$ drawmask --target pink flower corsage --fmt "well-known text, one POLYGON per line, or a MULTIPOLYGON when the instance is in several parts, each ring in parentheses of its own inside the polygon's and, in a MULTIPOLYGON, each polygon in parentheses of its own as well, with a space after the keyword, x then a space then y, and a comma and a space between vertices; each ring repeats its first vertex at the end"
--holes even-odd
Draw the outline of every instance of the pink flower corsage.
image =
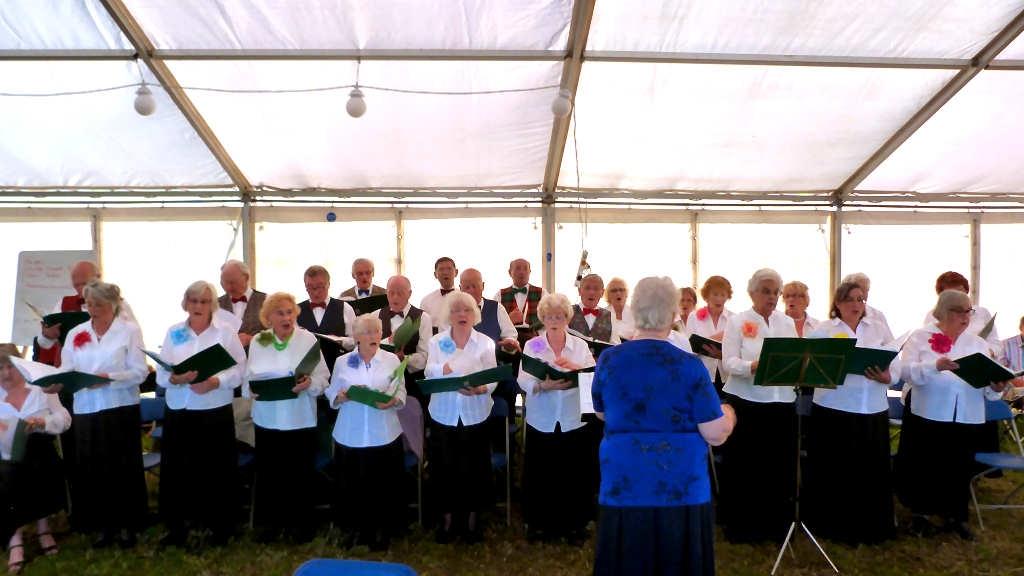
POLYGON ((706 321, 709 315, 709 311, 706 306, 697 310, 696 314, 696 318, 701 321, 706 321))
POLYGON ((79 349, 92 341, 90 333, 84 331, 78 333, 73 340, 73 345, 75 349, 79 349))
POLYGON ((537 337, 529 341, 527 347, 529 352, 533 355, 538 355, 542 353, 547 349, 547 345, 543 337, 537 337))
POLYGON ((741 332, 742 336, 748 338, 756 338, 758 334, 758 326, 756 323, 749 321, 742 323, 741 332))
POLYGON ((948 353, 951 350, 953 342, 949 337, 942 333, 934 333, 928 340, 932 350, 940 354, 948 353))

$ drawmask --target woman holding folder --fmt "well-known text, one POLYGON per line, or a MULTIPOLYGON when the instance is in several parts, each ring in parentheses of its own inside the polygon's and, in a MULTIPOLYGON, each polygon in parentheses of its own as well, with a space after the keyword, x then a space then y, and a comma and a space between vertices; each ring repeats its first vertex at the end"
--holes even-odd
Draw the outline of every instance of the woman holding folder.
POLYGON ((897 496, 914 514, 911 531, 926 534, 936 531, 928 516, 938 516, 943 522, 942 528, 966 539, 974 538, 967 524, 969 490, 968 484, 973 472, 974 455, 985 420, 985 399, 998 400, 1006 381, 976 389, 951 371, 960 369, 956 360, 977 353, 989 355, 989 345, 984 339, 967 331, 974 311, 969 295, 951 288, 940 293, 934 311, 936 323, 913 332, 901 351, 902 377, 912 385, 912 392, 908 399, 909 413, 904 418, 914 418, 913 426, 905 426, 900 438, 897 460, 897 496))
POLYGON ((571 541, 583 541, 585 525, 590 517, 591 495, 584 487, 591 481, 586 472, 594 467, 588 440, 580 414, 580 391, 577 383, 570 378, 562 378, 557 373, 569 373, 594 366, 594 360, 587 342, 565 331, 573 312, 569 299, 563 294, 550 294, 542 298, 538 306, 538 316, 545 329, 541 334, 526 342, 518 378, 519 385, 526 392, 526 444, 531 448, 525 453, 524 472, 525 521, 528 527, 528 538, 549 540, 566 537, 571 541), (566 490, 553 490, 553 486, 564 486, 566 490))
MULTIPOLYGON (((85 286, 84 295, 91 320, 71 329, 61 353, 61 370, 83 372, 111 379, 74 392, 73 420, 76 442, 76 484, 74 508, 76 523, 82 530, 101 532, 100 538, 94 542, 93 547, 107 547, 116 542, 123 547, 134 547, 137 532, 142 528, 147 509, 147 495, 142 462, 141 425, 139 386, 150 372, 143 351, 143 340, 139 326, 119 317, 121 304, 120 290, 116 285, 95 281, 85 286)), ((59 383, 47 389, 49 393, 59 392, 62 387, 59 383)))
POLYGON ((778 273, 771 269, 759 269, 748 281, 747 290, 752 302, 752 308, 728 318, 723 339, 723 365, 727 377, 723 397, 735 410, 738 423, 730 442, 723 451, 720 488, 719 513, 726 538, 733 542, 751 542, 783 539, 793 516, 796 432, 793 388, 788 386, 763 386, 754 384, 764 338, 772 337, 797 337, 793 320, 776 308, 783 283, 778 273))
POLYGON ((277 539, 281 533, 297 542, 307 542, 313 538, 311 486, 314 480, 317 442, 316 427, 316 397, 327 387, 329 374, 320 352, 316 337, 311 333, 297 326, 296 319, 299 312, 294 295, 278 292, 267 297, 260 311, 260 321, 271 328, 257 334, 250 345, 242 396, 252 398, 252 415, 255 426, 256 460, 254 505, 258 529, 257 540, 265 542, 277 539))
POLYGON ((160 359, 168 365, 177 365, 204 351, 219 346, 224 353, 191 370, 178 374, 161 364, 157 366, 156 382, 167 390, 159 492, 161 516, 168 530, 160 545, 183 546, 188 535, 186 522, 198 529, 209 528, 212 533, 211 545, 224 545, 230 536, 235 515, 237 458, 232 407, 233 392, 240 384, 245 365, 245 354, 234 327, 220 324, 214 314, 217 304, 217 289, 208 281, 196 281, 186 288, 181 305, 187 316, 186 320, 169 328, 162 345, 160 359))
MULTIPOLYGON (((438 438, 437 445, 439 453, 434 461, 442 518, 437 540, 442 543, 450 542, 456 532, 464 532, 465 541, 474 542, 481 540, 479 513, 491 500, 490 444, 485 422, 494 403, 490 397, 497 383, 488 384, 431 394, 428 409, 433 424, 431 430, 438 438)), ((431 338, 425 372, 428 379, 464 376, 487 369, 496 367, 495 346, 493 340, 472 328, 481 321, 480 309, 472 296, 464 292, 452 292, 445 297, 439 324, 450 326, 431 338)))
MULTIPOLYGON (((849 373, 837 389, 818 388, 814 391, 813 410, 807 440, 808 465, 805 480, 808 507, 804 508, 809 525, 818 535, 854 544, 879 542, 894 536, 894 526, 887 388, 899 375, 898 362, 889 363, 880 359, 877 364, 867 366, 862 373, 849 373)), ((857 283, 842 283, 834 294, 828 321, 822 322, 807 338, 854 338, 858 348, 881 349, 888 341, 888 328, 866 316, 866 295, 857 283)))
MULTIPOLYGON (((705 281, 700 291, 701 296, 707 305, 681 318, 688 333, 719 342, 723 339, 725 327, 729 318, 733 316, 733 312, 725 308, 725 304, 732 296, 732 287, 728 280, 721 276, 710 276, 705 281)), ((725 373, 722 367, 722 357, 721 348, 709 344, 693 352, 699 355, 716 388, 720 392, 724 384, 725 373)))
POLYGON ((401 493, 404 456, 401 427, 397 412, 405 405, 404 365, 396 355, 380 348, 383 324, 378 317, 362 316, 355 320, 353 331, 357 349, 340 357, 336 363, 329 387, 325 393, 332 408, 340 410, 332 433, 335 441, 335 462, 340 481, 334 506, 337 524, 348 530, 351 543, 368 546, 372 550, 385 550, 403 512, 401 493))
POLYGON ((55 394, 45 394, 39 387, 26 384, 25 379, 12 363, 11 357, 20 357, 13 345, 3 345, 0 349, 0 439, 12 438, 11 444, 0 441, 0 491, 6 495, 11 508, 0 508, 5 518, 0 523, 17 529, 10 538, 7 548, 9 552, 8 569, 9 573, 19 573, 25 563, 24 546, 22 535, 24 524, 34 521, 40 549, 45 556, 58 553, 58 547, 51 532, 48 517, 66 508, 66 504, 62 465, 55 446, 54 437, 67 430, 71 424, 71 417, 55 394), (18 423, 22 421, 28 439, 23 446, 14 446, 18 423), (16 456, 20 456, 20 461, 11 461, 16 456), (23 455, 14 453, 23 449, 23 455))

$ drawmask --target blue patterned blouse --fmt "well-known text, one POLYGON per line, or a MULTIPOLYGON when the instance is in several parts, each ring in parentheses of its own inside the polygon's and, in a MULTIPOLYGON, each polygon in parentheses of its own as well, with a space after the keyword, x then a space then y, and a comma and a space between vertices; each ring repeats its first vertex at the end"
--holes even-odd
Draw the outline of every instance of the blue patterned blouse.
POLYGON ((710 501, 710 485, 707 463, 707 445, 697 428, 698 423, 713 421, 723 415, 718 397, 703 364, 695 355, 682 351, 667 341, 655 340, 638 340, 625 342, 602 353, 597 364, 593 387, 594 408, 605 415, 605 435, 600 448, 601 482, 599 500, 601 505, 617 507, 665 507, 703 504, 710 501))

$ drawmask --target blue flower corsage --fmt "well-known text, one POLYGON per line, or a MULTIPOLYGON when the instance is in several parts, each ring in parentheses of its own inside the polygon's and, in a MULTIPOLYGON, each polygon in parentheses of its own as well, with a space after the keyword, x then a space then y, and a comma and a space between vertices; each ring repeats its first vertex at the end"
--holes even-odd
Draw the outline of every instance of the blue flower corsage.
POLYGON ((191 337, 189 333, 189 330, 185 325, 169 332, 172 344, 177 346, 185 343, 189 341, 191 337))
POLYGON ((453 354, 456 349, 456 343, 449 337, 447 336, 439 341, 439 346, 440 350, 446 354, 453 354))
POLYGON ((346 361, 347 366, 352 369, 357 369, 360 363, 360 359, 357 353, 350 353, 346 361))

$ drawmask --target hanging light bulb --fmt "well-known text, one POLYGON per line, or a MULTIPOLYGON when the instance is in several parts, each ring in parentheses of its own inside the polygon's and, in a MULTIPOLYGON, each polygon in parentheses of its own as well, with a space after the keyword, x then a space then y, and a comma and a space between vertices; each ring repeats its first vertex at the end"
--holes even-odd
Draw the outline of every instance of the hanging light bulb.
POLYGON ((346 110, 349 115, 354 118, 359 118, 366 112, 366 105, 362 91, 357 86, 350 91, 349 99, 346 104, 346 110))
POLYGON ((136 92, 136 96, 134 102, 134 108, 137 113, 142 116, 149 116, 153 114, 156 108, 155 98, 147 85, 143 82, 136 92))
POLYGON ((570 99, 571 97, 571 93, 568 89, 562 88, 551 104, 551 110, 554 116, 558 118, 565 118, 570 114, 572 106, 570 99))

